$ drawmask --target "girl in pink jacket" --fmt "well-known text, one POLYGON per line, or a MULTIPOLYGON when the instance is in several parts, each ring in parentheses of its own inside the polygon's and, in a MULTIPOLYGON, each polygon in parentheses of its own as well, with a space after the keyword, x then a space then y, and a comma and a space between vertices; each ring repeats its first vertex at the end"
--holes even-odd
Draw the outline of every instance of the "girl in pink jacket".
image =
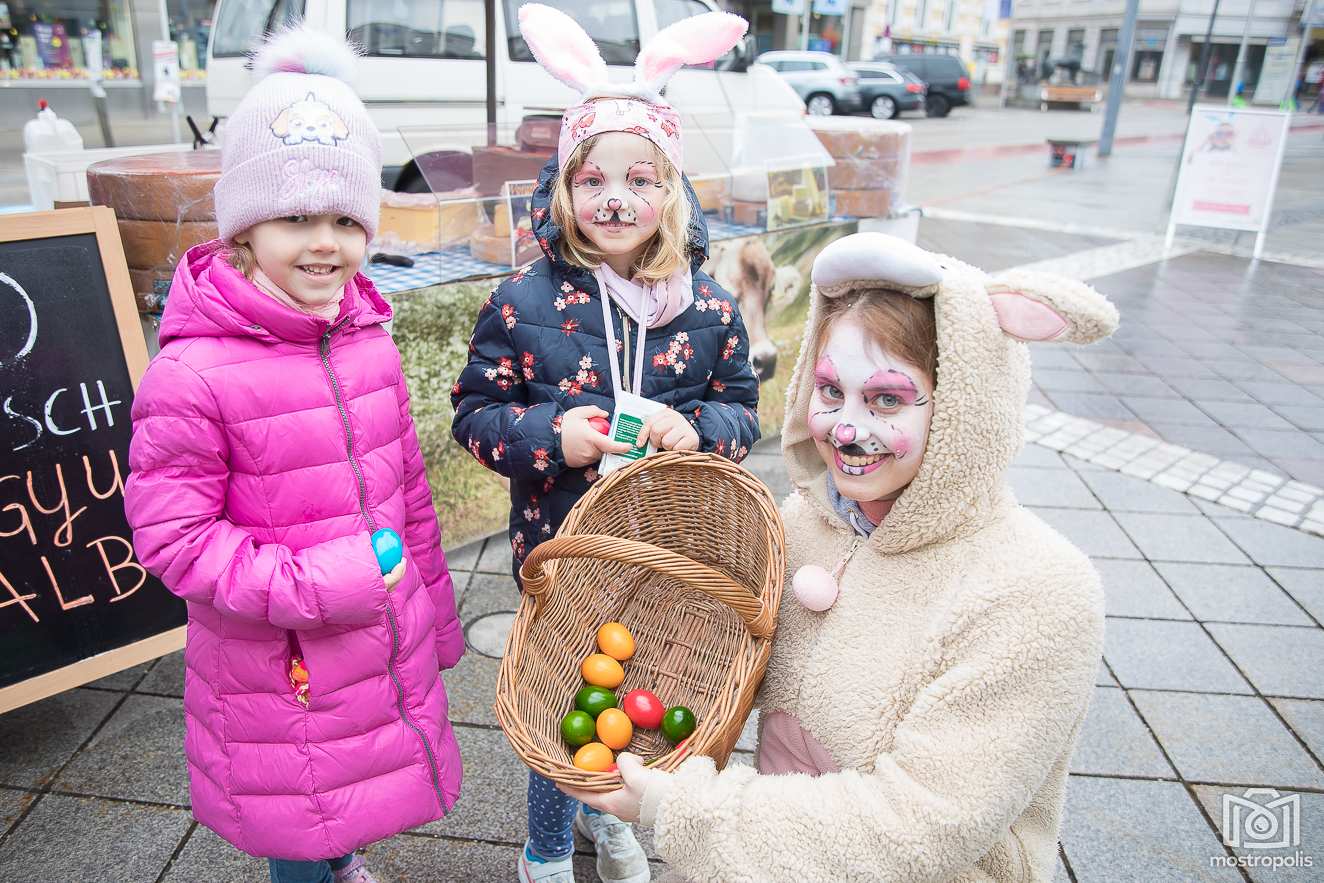
POLYGON ((220 239, 189 250, 177 269, 160 330, 161 347, 135 396, 126 507, 139 559, 188 605, 185 696, 186 744, 194 816, 243 851, 269 859, 273 883, 371 883, 355 849, 444 816, 459 795, 461 766, 439 670, 455 665, 465 648, 398 353, 383 327, 391 310, 358 269, 378 221, 381 144, 361 102, 344 81, 355 55, 334 38, 291 31, 261 49, 254 66, 261 78, 229 119, 215 203, 220 239), (369 537, 388 526, 403 536, 406 559, 384 577, 369 537))

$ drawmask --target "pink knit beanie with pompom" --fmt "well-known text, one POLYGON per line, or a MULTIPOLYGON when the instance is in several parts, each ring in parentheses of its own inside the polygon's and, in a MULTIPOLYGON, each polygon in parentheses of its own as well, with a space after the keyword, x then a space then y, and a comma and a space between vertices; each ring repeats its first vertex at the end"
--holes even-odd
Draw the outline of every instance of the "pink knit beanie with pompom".
POLYGON ((350 217, 363 226, 371 242, 380 218, 381 150, 380 135, 350 84, 359 54, 341 39, 299 27, 279 33, 254 53, 253 68, 257 81, 226 122, 223 135, 222 174, 215 188, 214 197, 220 237, 228 242, 256 224, 285 216, 333 213, 350 217))

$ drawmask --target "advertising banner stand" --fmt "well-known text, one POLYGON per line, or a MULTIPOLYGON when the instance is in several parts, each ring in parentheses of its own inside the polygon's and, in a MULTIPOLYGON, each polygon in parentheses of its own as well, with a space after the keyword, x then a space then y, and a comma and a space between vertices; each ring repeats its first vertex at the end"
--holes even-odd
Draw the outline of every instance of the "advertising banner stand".
POLYGON ((1261 258, 1290 125, 1291 113, 1254 109, 1236 109, 1200 104, 1191 115, 1165 240, 1165 251, 1172 246, 1177 224, 1256 232, 1253 258, 1261 258))

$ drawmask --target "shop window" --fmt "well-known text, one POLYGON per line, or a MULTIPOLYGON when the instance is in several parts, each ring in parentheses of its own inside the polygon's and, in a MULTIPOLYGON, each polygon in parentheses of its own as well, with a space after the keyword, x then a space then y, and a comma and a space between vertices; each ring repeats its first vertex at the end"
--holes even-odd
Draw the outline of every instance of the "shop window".
POLYGON ((1066 56, 1079 62, 1083 60, 1085 48, 1085 33, 1084 29, 1072 29, 1068 31, 1067 40, 1066 56))
POLYGON ((485 14, 483 0, 349 0, 347 7, 348 32, 350 39, 360 44, 368 56, 425 58, 482 59, 485 43, 485 14))
MULTIPOLYGON (((603 58, 608 64, 629 65, 634 63, 640 47, 639 28, 633 0, 550 0, 549 4, 573 18, 596 43, 603 58)), ((510 60, 531 62, 535 60, 527 45, 518 32, 518 9, 530 0, 504 0, 505 19, 509 36, 508 52, 510 60)))
POLYGON ((1162 61, 1163 53, 1159 51, 1137 51, 1134 56, 1131 78, 1133 82, 1150 83, 1157 82, 1159 69, 1162 61))
POLYGON ((167 0, 166 8, 168 13, 170 37, 178 46, 180 75, 183 83, 205 81, 206 51, 211 30, 215 0, 167 0))
POLYGON ((213 57, 237 57, 245 55, 260 42, 263 36, 302 19, 304 11, 304 0, 224 0, 220 8, 220 16, 214 28, 212 53, 213 57))
POLYGON ((11 0, 0 3, 0 80, 67 80, 88 78, 90 70, 100 69, 102 78, 109 80, 135 80, 139 77, 134 40, 127 0, 61 0, 57 3, 46 0, 11 0))

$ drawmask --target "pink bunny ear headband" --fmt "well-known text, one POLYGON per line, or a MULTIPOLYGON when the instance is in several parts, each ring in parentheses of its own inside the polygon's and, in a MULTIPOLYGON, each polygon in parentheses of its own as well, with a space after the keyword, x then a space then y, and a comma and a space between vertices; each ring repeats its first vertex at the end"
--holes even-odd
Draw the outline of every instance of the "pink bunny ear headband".
POLYGON ((712 12, 686 18, 661 30, 638 55, 632 83, 610 83, 607 66, 594 42, 573 18, 558 10, 542 4, 526 4, 519 9, 520 31, 537 61, 555 78, 581 93, 581 103, 565 111, 558 146, 558 159, 563 164, 583 140, 603 132, 622 131, 638 134, 657 145, 678 170, 684 168, 679 115, 659 94, 669 78, 685 64, 704 64, 715 60, 735 46, 748 29, 747 21, 733 14, 712 12))

